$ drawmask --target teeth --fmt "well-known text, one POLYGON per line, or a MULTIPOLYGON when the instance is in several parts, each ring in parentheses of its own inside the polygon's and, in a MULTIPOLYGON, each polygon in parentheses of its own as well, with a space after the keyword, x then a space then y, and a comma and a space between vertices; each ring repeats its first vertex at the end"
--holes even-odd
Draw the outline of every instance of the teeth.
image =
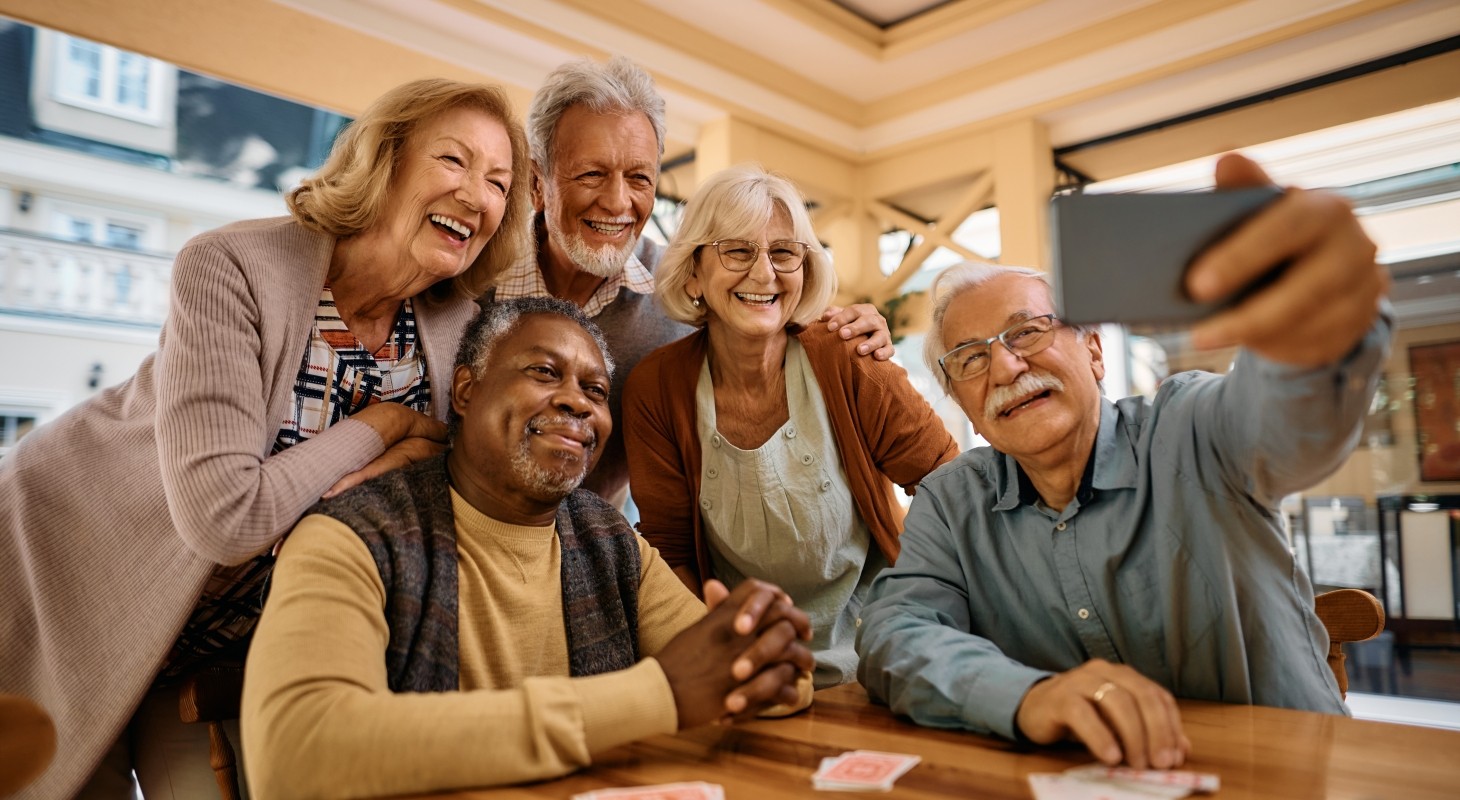
POLYGON ((767 303, 774 301, 776 297, 775 293, 766 295, 743 293, 736 293, 737 297, 748 302, 767 303))
POLYGON ((429 218, 432 222, 447 228, 458 234, 462 240, 470 238, 472 234, 472 230, 463 224, 455 220, 445 216, 437 214, 432 214, 429 218))
POLYGON ((610 223, 585 220, 585 222, 589 227, 598 232, 610 235, 618 233, 625 229, 629 223, 610 223))

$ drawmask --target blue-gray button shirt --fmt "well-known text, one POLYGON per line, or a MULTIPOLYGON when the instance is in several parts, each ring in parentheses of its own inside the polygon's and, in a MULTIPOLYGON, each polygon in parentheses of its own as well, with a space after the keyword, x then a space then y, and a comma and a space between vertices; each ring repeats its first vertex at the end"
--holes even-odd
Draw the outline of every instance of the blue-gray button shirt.
POLYGON ((1181 697, 1347 713, 1326 660, 1327 634, 1313 611, 1312 586, 1288 550, 1276 505, 1282 496, 1310 486, 1337 468, 1354 446, 1387 348, 1390 324, 1382 318, 1349 357, 1330 367, 1301 371, 1242 353, 1228 376, 1186 372, 1165 381, 1153 402, 1137 397, 1103 404, 1091 465, 1075 498, 1059 513, 1045 507, 1012 458, 987 447, 971 450, 928 476, 919 486, 901 537, 902 555, 873 583, 858 635, 859 679, 872 696, 923 725, 969 729, 1014 738, 1016 709, 1033 683, 1096 657, 1129 665, 1181 697))

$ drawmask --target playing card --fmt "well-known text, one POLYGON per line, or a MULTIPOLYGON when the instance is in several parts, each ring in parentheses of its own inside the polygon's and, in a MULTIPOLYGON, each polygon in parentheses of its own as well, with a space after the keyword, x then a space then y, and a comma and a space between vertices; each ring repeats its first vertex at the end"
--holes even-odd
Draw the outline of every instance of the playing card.
POLYGON ((1115 782, 1184 789, 1183 795, 1173 795, 1179 797, 1191 792, 1202 793, 1214 793, 1220 789, 1220 777, 1214 774, 1180 770, 1140 770, 1124 767, 1108 767, 1097 763, 1065 770, 1065 775, 1088 780, 1092 778, 1115 782))
POLYGON ((680 783, 646 786, 604 789, 572 795, 571 800, 724 800, 723 788, 719 785, 705 782, 686 782, 680 783))
POLYGON ((859 750, 846 753, 834 758, 823 759, 817 772, 812 776, 814 787, 820 790, 849 791, 889 791, 895 781, 920 761, 920 756, 859 750))
POLYGON ((1162 794, 1136 790, 1099 781, 1089 781, 1067 775, 1052 773, 1029 773, 1027 777, 1036 800, 1152 800, 1167 796, 1162 794))

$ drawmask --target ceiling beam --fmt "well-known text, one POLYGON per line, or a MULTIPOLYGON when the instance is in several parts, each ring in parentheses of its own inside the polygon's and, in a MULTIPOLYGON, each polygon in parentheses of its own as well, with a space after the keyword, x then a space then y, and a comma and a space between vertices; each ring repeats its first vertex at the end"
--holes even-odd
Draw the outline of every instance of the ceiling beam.
POLYGON ((1313 131, 1460 97, 1460 51, 1454 51, 1258 104, 1094 146, 1061 154, 1061 161, 1098 180, 1114 178, 1313 131))

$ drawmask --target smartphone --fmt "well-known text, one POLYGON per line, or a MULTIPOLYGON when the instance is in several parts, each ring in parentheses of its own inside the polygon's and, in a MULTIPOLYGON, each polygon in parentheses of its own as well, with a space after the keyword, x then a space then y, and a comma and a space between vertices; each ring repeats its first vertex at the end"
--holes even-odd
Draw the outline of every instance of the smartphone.
POLYGON ((1282 265, 1235 295, 1218 302, 1196 303, 1184 289, 1185 272, 1198 254, 1238 226, 1245 219, 1282 195, 1276 186, 1196 193, 1078 194, 1055 197, 1051 211, 1053 286, 1060 319, 1071 324, 1118 323, 1131 325, 1176 326, 1192 323, 1240 300, 1276 277, 1282 265))

